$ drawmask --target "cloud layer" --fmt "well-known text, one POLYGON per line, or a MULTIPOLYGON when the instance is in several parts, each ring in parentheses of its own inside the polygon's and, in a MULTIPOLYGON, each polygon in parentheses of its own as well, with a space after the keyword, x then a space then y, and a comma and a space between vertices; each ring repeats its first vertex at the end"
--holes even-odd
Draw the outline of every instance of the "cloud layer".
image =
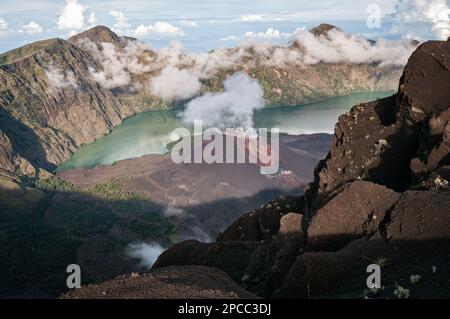
POLYGON ((303 68, 322 62, 329 63, 378 64, 382 67, 394 65, 403 66, 415 48, 409 40, 391 41, 379 39, 375 42, 356 35, 350 35, 336 29, 331 30, 327 35, 316 36, 309 32, 297 29, 291 39, 288 45, 275 45, 265 42, 258 42, 253 39, 244 41, 234 48, 222 48, 206 53, 194 53, 185 50, 179 41, 173 41, 170 46, 156 51, 144 43, 137 41, 130 41, 122 48, 109 43, 95 44, 86 39, 78 44, 84 49, 88 50, 92 53, 100 67, 90 67, 90 71, 93 78, 104 87, 109 88, 125 87, 132 86, 136 89, 144 89, 152 94, 168 100, 180 100, 192 98, 201 90, 201 81, 211 79, 221 72, 236 72, 264 66, 282 68, 288 65, 303 68))
POLYGON ((415 48, 409 41, 387 41, 380 38, 374 43, 360 36, 346 34, 335 29, 329 31, 327 36, 315 36, 311 33, 306 31, 300 31, 296 33, 296 42, 304 48, 305 54, 303 58, 305 64, 315 64, 319 62, 332 63, 355 63, 359 64, 366 63, 379 63, 380 66, 393 65, 402 66, 406 64, 409 57, 415 48))
POLYGON ((401 36, 408 39, 413 39, 424 40, 429 38, 430 30, 437 39, 446 40, 450 35, 450 8, 447 0, 400 0, 396 6, 396 13, 386 17, 387 22, 390 23, 390 33, 401 36))

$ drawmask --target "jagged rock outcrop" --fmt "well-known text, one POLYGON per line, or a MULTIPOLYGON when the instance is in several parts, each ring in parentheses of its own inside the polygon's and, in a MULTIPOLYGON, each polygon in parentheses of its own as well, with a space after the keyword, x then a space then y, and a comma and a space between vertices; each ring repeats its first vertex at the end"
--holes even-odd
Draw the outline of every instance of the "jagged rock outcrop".
POLYGON ((441 113, 448 110, 450 98, 449 82, 450 78, 450 42, 438 41, 430 41, 421 45, 411 57, 405 68, 401 79, 398 97, 398 102, 400 109, 402 118, 409 123, 417 124, 430 117, 441 113))
POLYGON ((96 285, 88 285, 74 291, 68 293, 60 297, 62 299, 256 299, 258 297, 242 289, 224 273, 216 269, 212 268, 197 266, 190 266, 188 267, 170 267, 159 269, 145 273, 134 273, 130 275, 125 275, 104 283, 96 285))
POLYGON ((443 88, 450 88, 450 76, 448 66, 450 47, 449 42, 428 42, 421 45, 410 59, 400 82, 399 93, 389 98, 356 106, 348 113, 341 116, 336 126, 334 140, 330 153, 316 168, 315 180, 297 201, 306 203, 292 211, 297 218, 282 213, 278 218, 275 206, 243 216, 219 237, 222 246, 228 238, 261 240, 255 248, 239 283, 248 290, 261 296, 274 298, 365 297, 397 298, 399 286, 407 289, 410 296, 415 298, 448 296, 450 292, 450 180, 448 134, 450 103, 449 91, 443 88), (382 270, 382 288, 364 291, 368 274, 366 270, 369 264, 378 264, 382 270), (288 216, 300 226, 297 235, 286 241, 286 220, 288 216), (271 236, 263 237, 257 230, 261 225, 271 236), (279 232, 276 237, 272 230, 279 227, 279 232))
POLYGON ((336 125, 334 139, 328 157, 320 163, 316 170, 316 180, 307 194, 307 200, 311 210, 320 208, 347 183, 357 180, 365 180, 377 183, 399 191, 403 189, 410 183, 411 175, 409 165, 417 149, 418 142, 415 129, 403 126, 401 122, 396 120, 396 95, 388 98, 365 104, 354 106, 351 111, 341 116, 336 125))

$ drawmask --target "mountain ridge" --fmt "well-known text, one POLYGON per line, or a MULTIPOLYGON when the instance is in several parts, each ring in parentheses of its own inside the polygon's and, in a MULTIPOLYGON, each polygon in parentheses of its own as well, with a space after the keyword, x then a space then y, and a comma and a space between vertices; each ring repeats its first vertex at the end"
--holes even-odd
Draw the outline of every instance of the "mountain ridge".
MULTIPOLYGON (((26 158, 20 154, 29 152, 25 144, 17 148, 17 136, 3 130, 6 153, 1 154, 2 171, 6 174, 14 174, 20 176, 47 176, 54 173, 54 167, 66 160, 82 145, 91 142, 109 132, 125 118, 142 111, 177 106, 180 102, 163 100, 142 89, 137 90, 130 86, 109 89, 104 87, 94 80, 92 74, 93 70, 101 71, 105 64, 88 49, 75 45, 83 39, 94 40, 101 55, 103 42, 110 43, 118 50, 126 50, 126 43, 139 43, 132 38, 120 37, 106 27, 98 26, 66 40, 58 39, 45 40, 10 51, 1 55, 3 62, 0 66, 0 106, 8 115, 4 119, 6 127, 20 124, 27 127, 35 135, 34 142, 40 144, 42 161, 26 158), (40 165, 43 160, 50 165, 40 165)), ((319 100, 356 91, 373 90, 387 90, 395 88, 400 68, 381 68, 367 64, 331 64, 321 63, 304 69, 292 66, 282 68, 262 66, 247 71, 244 63, 229 69, 226 68, 210 79, 202 80, 202 92, 222 90, 222 84, 226 76, 243 70, 260 81, 265 93, 266 105, 296 105, 319 100)), ((137 57, 140 64, 155 56, 153 51, 144 48, 143 57, 137 57)), ((144 74, 131 77, 137 83, 144 83, 148 75, 144 74)), ((153 65, 142 64, 149 68, 153 65)), ((155 74, 152 70, 149 75, 155 74)))

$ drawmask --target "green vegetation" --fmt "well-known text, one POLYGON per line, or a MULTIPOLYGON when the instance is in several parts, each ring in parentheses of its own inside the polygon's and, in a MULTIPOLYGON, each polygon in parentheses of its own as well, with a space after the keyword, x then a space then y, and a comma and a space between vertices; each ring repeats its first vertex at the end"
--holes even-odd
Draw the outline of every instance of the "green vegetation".
POLYGON ((35 181, 35 187, 38 189, 49 192, 81 192, 81 189, 72 184, 68 182, 64 181, 57 177, 52 177, 48 179, 39 179, 35 181))
POLYGON ((5 64, 8 58, 7 54, 5 53, 6 54, 1 54, 0 57, 0 65, 1 65, 5 64))

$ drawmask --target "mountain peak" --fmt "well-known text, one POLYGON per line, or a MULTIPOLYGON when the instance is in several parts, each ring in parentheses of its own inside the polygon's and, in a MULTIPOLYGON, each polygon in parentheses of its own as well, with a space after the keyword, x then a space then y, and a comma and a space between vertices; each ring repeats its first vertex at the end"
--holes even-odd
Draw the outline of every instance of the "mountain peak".
POLYGON ((333 29, 341 31, 340 30, 340 29, 333 25, 324 23, 316 27, 315 27, 309 31, 312 33, 316 36, 323 35, 327 35, 329 31, 333 29))
POLYGON ((93 42, 98 44, 106 42, 112 44, 116 46, 123 46, 125 40, 121 37, 120 37, 114 32, 106 26, 99 25, 81 33, 76 35, 69 38, 68 41, 74 44, 78 43, 81 39, 88 39, 93 42))

